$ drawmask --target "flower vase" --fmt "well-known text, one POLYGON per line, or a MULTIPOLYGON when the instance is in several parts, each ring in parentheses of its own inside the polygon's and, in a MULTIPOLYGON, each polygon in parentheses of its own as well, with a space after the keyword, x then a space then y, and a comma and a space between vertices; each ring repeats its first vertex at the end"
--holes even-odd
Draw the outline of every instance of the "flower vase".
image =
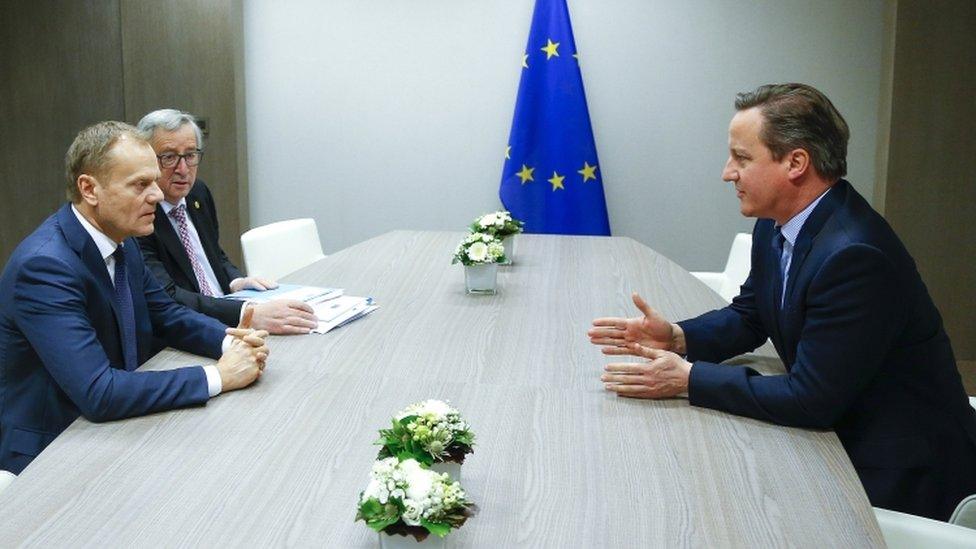
POLYGON ((517 235, 514 234, 503 237, 502 242, 505 252, 505 261, 498 264, 507 266, 512 265, 515 252, 516 236, 517 235))
POLYGON ((464 269, 465 273, 466 292, 470 294, 496 294, 497 270, 497 264, 493 263, 485 264, 465 265, 464 269))
POLYGON ((460 481, 461 469, 461 463, 450 461, 443 462, 434 462, 429 468, 433 471, 439 473, 447 473, 450 477, 452 481, 460 481))

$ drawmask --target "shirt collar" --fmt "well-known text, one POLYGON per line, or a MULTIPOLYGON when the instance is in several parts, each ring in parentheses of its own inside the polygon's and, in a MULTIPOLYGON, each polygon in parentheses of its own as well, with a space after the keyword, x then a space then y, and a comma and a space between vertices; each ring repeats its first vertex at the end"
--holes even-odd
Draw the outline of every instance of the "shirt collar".
POLYGON ((182 197, 176 205, 170 203, 166 200, 161 201, 160 203, 163 209, 164 213, 168 216, 173 209, 181 205, 186 205, 186 198, 182 197))
POLYGON ((780 227, 779 228, 785 240, 789 243, 791 247, 795 245, 795 242, 803 226, 817 205, 831 189, 832 187, 825 191, 805 208, 780 227))
POLYGON ((71 209, 78 220, 91 237, 96 245, 103 259, 106 260, 113 254, 119 245, 110 238, 95 227, 81 214, 73 203, 71 209))

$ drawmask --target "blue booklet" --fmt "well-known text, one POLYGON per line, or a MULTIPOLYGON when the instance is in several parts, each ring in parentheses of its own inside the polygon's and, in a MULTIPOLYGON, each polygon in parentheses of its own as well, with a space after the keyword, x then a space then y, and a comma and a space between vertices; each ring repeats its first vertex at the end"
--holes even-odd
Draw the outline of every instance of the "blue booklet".
POLYGON ((289 299, 301 301, 308 303, 319 302, 336 298, 343 295, 343 289, 307 286, 292 284, 280 284, 277 288, 263 291, 248 289, 235 292, 224 297, 231 299, 245 300, 260 303, 280 299, 289 299))

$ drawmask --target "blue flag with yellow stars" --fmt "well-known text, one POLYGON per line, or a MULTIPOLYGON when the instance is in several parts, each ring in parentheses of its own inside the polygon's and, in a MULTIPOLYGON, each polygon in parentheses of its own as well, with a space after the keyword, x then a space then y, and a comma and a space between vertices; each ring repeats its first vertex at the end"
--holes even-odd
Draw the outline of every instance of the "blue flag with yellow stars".
POLYGON ((525 52, 522 59, 522 72, 499 193, 502 202, 515 218, 524 221, 526 233, 609 235, 610 229, 601 175, 566 0, 537 0, 525 52))

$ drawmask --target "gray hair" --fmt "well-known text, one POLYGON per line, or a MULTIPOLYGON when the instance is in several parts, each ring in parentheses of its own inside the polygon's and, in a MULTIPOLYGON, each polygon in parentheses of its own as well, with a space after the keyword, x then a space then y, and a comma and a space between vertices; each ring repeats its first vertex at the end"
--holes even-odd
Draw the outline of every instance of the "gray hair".
POLYGON ((142 134, 145 140, 151 141, 157 128, 160 128, 166 131, 175 131, 188 124, 191 125, 195 133, 198 149, 203 150, 204 146, 202 133, 196 121, 196 119, 192 114, 174 109, 160 109, 147 114, 138 122, 137 127, 142 134))
POLYGON ((807 151, 816 170, 821 176, 833 180, 843 177, 847 171, 846 154, 850 133, 847 123, 828 98, 821 92, 806 84, 789 83, 764 85, 753 91, 736 94, 735 108, 740 111, 758 107, 763 117, 760 139, 771 151, 775 160, 779 160, 792 149, 801 148, 807 151))
POLYGON ((67 179, 66 195, 69 201, 76 204, 81 201, 81 195, 77 185, 78 178, 83 174, 91 175, 96 174, 100 175, 109 166, 111 158, 109 154, 116 143, 123 137, 129 137, 141 143, 146 143, 141 133, 134 127, 122 122, 114 121, 104 121, 88 127, 79 132, 70 146, 65 156, 65 172, 67 179))

